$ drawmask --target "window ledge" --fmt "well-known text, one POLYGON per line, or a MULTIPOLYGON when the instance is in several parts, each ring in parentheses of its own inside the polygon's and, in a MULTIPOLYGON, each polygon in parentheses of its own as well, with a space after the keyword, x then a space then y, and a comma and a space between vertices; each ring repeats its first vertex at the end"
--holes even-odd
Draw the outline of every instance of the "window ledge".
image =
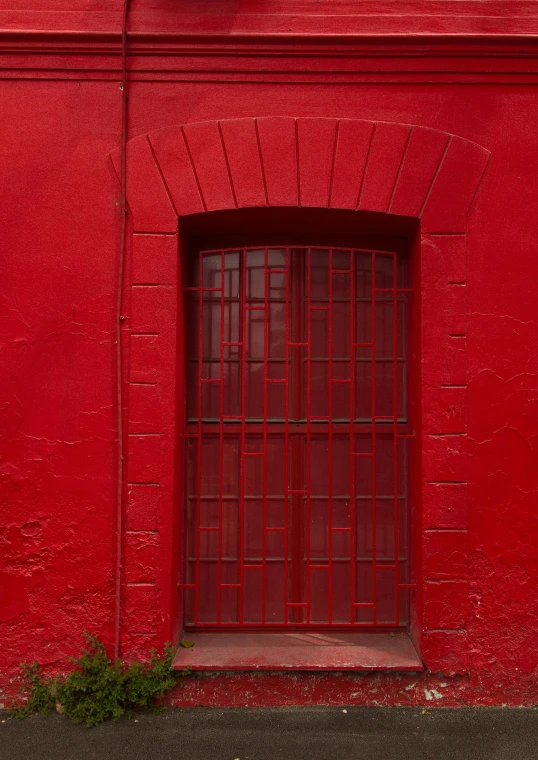
POLYGON ((189 668, 198 671, 284 671, 288 670, 323 671, 421 671, 424 667, 407 633, 307 633, 297 632, 275 633, 187 633, 185 639, 195 644, 188 648, 180 646, 174 660, 174 668, 179 669, 189 668))

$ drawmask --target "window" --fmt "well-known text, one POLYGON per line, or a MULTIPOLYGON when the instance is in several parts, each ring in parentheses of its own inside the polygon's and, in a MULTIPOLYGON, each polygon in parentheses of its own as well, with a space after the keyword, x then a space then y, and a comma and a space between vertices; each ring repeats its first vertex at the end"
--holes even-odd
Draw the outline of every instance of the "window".
POLYGON ((306 628, 347 627, 397 627, 407 623, 408 527, 407 320, 408 285, 407 260, 403 252, 346 247, 273 246, 199 250, 191 259, 187 287, 187 320, 186 539, 183 580, 188 628, 249 627, 306 628))

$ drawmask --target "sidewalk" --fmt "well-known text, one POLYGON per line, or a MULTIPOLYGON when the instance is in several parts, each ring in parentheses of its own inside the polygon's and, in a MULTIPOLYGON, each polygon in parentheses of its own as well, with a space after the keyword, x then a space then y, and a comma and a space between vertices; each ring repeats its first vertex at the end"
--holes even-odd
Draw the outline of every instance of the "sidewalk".
POLYGON ((13 720, 1 713, 0 736, 0 760, 236 760, 270 760, 283 758, 297 760, 538 760, 538 709, 437 709, 422 713, 421 708, 346 708, 325 708, 235 709, 228 710, 200 708, 186 710, 170 709, 158 716, 143 714, 130 721, 108 722, 96 728, 76 726, 60 716, 34 717, 28 720, 13 720))

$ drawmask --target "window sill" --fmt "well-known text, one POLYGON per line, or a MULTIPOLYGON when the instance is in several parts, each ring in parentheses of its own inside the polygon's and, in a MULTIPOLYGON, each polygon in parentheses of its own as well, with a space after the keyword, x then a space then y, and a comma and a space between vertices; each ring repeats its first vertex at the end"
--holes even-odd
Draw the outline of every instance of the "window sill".
POLYGON ((173 667, 180 670, 188 667, 197 671, 282 671, 293 670, 318 671, 423 671, 423 665, 407 633, 307 633, 297 632, 275 633, 187 633, 185 638, 195 646, 187 648, 180 646, 174 660, 173 667))

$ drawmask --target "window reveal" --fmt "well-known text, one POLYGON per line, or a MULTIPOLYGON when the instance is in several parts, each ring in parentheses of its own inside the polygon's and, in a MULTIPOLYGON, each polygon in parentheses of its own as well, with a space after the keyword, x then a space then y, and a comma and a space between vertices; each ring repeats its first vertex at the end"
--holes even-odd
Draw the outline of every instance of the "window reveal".
POLYGON ((188 378, 186 444, 186 553, 183 582, 187 625, 194 627, 253 627, 400 626, 407 622, 408 566, 407 443, 406 313, 408 296, 406 260, 396 253, 347 248, 308 247, 262 247, 200 251, 192 263, 188 286, 188 378))

